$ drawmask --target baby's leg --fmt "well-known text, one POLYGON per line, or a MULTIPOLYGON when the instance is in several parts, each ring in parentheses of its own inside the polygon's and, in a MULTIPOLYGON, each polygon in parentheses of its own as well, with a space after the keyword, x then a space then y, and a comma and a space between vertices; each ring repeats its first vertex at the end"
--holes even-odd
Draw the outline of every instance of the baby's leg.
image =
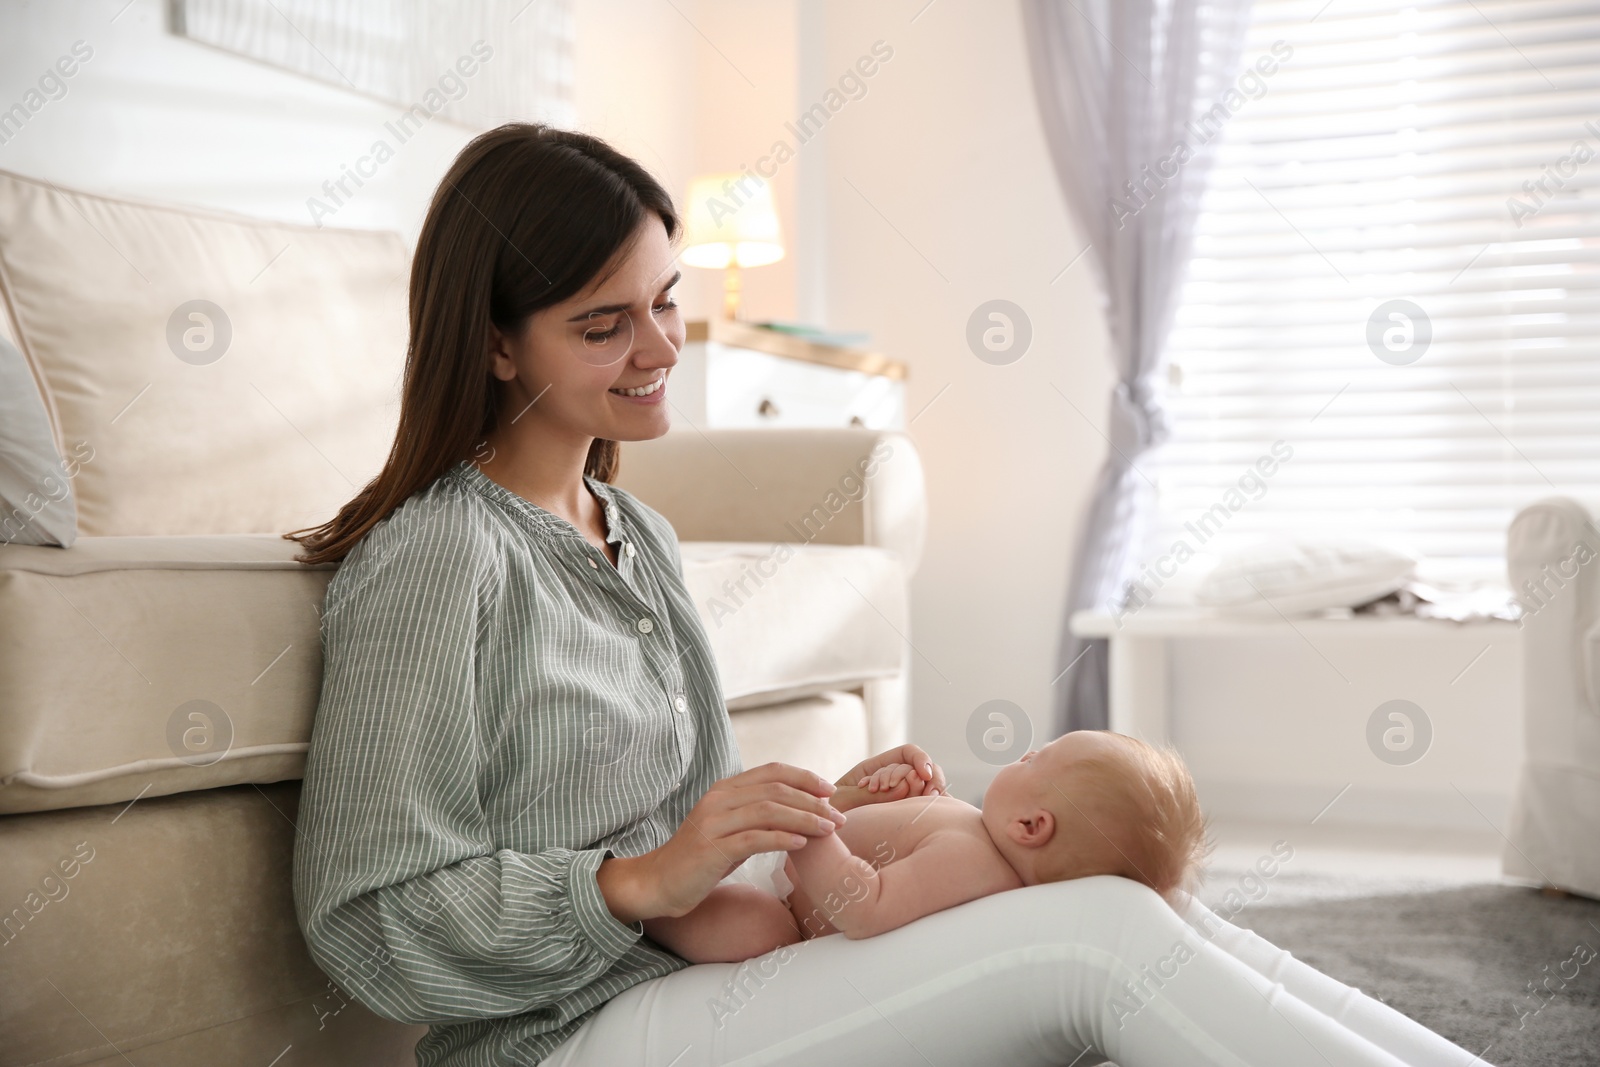
POLYGON ((827 909, 819 906, 809 895, 799 880, 792 853, 785 860, 785 875, 792 887, 792 892, 788 899, 788 908, 798 923, 803 938, 807 940, 839 932, 831 922, 827 909))
POLYGON ((692 963, 719 963, 744 961, 786 945, 792 945, 802 940, 798 926, 787 904, 749 884, 718 885, 688 914, 677 918, 662 917, 644 920, 644 932, 654 941, 692 963))

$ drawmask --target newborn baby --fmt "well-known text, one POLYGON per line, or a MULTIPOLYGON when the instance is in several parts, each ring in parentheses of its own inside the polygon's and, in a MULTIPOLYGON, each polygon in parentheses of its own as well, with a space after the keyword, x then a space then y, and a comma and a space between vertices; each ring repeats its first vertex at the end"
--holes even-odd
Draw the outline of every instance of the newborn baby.
MULTIPOLYGON (((978 897, 1035 884, 1105 874, 1122 876, 1148 885, 1172 902, 1175 890, 1191 888, 1206 852, 1205 823, 1188 770, 1176 754, 1109 731, 1074 731, 1000 769, 986 791, 981 809, 946 795, 921 795, 927 784, 909 765, 892 765, 829 798, 836 808, 852 811, 843 827, 788 854, 774 892, 749 884, 721 884, 685 916, 646 920, 645 934, 690 962, 734 962, 820 935, 841 932, 852 939, 872 936, 978 897)), ((754 856, 745 865, 758 867, 764 856, 754 856)))

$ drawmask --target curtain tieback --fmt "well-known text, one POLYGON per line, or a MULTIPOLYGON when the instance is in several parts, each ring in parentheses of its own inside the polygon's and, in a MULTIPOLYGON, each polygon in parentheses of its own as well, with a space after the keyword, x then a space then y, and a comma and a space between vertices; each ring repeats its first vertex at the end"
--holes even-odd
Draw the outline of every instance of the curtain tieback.
POLYGON ((1148 386, 1143 381, 1133 383, 1119 382, 1112 394, 1110 405, 1110 439, 1113 446, 1111 461, 1120 465, 1136 461, 1140 455, 1165 440, 1168 434, 1168 424, 1164 412, 1148 386))

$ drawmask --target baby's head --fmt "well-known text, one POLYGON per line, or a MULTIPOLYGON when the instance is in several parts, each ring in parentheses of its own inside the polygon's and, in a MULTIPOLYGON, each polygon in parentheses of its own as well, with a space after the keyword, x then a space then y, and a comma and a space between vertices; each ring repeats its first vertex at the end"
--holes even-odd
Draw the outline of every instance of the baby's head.
POLYGON ((995 843, 1026 885, 1104 874, 1118 875, 1144 883, 1175 904, 1175 890, 1193 890, 1207 852, 1206 825, 1188 769, 1172 749, 1157 749, 1137 739, 1108 731, 1073 731, 1001 769, 988 788, 983 801, 983 821, 995 843))

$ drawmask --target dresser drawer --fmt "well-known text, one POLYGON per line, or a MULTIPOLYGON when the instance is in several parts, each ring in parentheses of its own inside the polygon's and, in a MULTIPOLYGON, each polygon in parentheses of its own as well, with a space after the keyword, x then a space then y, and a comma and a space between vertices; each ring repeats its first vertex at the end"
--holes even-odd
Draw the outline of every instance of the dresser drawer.
POLYGON ((812 344, 737 322, 689 323, 688 336, 669 384, 669 399, 676 413, 693 425, 708 428, 815 427, 862 426, 875 429, 905 429, 905 366, 878 354, 836 346, 812 344))
POLYGON ((887 377, 791 359, 711 342, 704 344, 706 425, 721 428, 744 428, 762 426, 805 427, 833 427, 855 425, 884 429, 901 429, 904 425, 904 382, 887 377))

